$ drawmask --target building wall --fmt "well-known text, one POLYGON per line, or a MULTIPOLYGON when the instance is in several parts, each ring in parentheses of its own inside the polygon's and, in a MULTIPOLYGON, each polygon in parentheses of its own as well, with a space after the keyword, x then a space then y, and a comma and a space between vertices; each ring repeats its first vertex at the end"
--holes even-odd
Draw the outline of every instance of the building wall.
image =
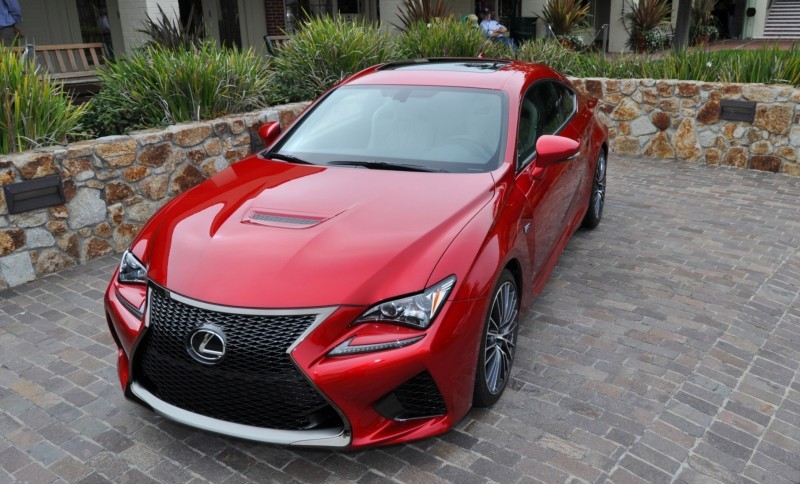
POLYGON ((268 35, 283 35, 285 28, 285 19, 284 0, 264 0, 265 14, 267 31, 268 35))
POLYGON ((117 0, 118 9, 121 28, 121 35, 123 44, 122 49, 125 53, 131 52, 131 50, 144 44, 149 38, 144 34, 137 31, 143 27, 148 15, 153 19, 160 19, 159 4, 164 12, 174 20, 179 22, 179 5, 177 0, 117 0))
POLYGON ((19 29, 25 34, 27 42, 39 45, 82 43, 79 19, 75 0, 25 0, 20 3, 23 15, 23 22, 18 25, 19 29))

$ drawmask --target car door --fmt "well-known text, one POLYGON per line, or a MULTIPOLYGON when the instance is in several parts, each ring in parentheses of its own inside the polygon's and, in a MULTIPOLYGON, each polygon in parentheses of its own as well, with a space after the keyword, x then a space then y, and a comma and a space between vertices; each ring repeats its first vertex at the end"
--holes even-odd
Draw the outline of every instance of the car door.
POLYGON ((537 275, 550 256, 564 230, 564 222, 576 185, 576 180, 572 180, 573 168, 568 161, 541 168, 536 166, 536 141, 542 134, 558 134, 568 119, 565 112, 558 103, 559 95, 558 87, 563 85, 554 80, 545 80, 536 83, 529 87, 522 99, 519 114, 517 145, 517 170, 516 187, 524 193, 529 206, 523 222, 531 257, 533 274, 537 275))

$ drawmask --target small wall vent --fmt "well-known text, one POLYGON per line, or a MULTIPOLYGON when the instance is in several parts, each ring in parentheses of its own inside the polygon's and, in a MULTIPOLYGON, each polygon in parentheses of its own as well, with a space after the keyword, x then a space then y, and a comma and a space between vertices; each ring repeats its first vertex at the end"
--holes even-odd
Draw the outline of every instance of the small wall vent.
POLYGON ((3 187, 9 214, 14 214, 66 203, 63 186, 59 175, 49 176, 7 185, 3 187))
POLYGON ((720 119, 724 120, 754 122, 756 109, 756 102, 752 101, 734 100, 726 100, 724 99, 720 101, 721 110, 720 113, 720 119))

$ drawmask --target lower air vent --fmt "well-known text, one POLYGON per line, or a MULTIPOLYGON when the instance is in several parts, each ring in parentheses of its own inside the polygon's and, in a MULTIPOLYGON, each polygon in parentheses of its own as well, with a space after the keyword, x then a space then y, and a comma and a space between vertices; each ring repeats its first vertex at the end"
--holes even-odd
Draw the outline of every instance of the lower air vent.
POLYGON ((412 419, 436 417, 446 414, 447 409, 443 398, 437 386, 429 372, 423 372, 404 383, 378 401, 374 407, 377 412, 387 418, 400 421, 412 419))

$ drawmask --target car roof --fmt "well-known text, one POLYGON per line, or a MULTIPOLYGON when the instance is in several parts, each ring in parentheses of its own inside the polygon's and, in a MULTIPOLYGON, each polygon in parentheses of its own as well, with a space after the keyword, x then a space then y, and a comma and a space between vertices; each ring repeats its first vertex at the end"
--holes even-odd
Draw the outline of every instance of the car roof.
POLYGON ((370 68, 352 77, 346 84, 357 85, 417 85, 467 87, 502 90, 515 89, 525 83, 525 79, 562 77, 553 70, 539 64, 505 60, 473 58, 436 58, 394 62, 370 68))

